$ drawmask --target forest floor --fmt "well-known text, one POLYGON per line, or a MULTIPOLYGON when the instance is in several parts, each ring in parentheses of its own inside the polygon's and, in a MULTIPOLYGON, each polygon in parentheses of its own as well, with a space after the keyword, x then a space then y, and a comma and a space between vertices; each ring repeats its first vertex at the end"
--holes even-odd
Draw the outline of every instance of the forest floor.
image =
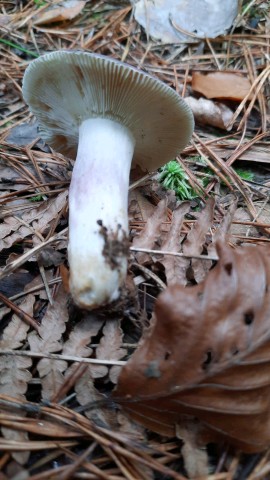
MULTIPOLYGON (((270 478, 269 435, 261 448, 250 448, 251 454, 246 454, 259 427, 250 412, 245 412, 245 426, 239 421, 237 441, 233 441, 229 425, 203 449, 194 432, 183 422, 175 434, 168 437, 146 428, 148 419, 138 423, 126 414, 123 392, 132 399, 140 364, 136 350, 143 332, 151 330, 161 315, 155 299, 176 281, 185 289, 212 283, 218 256, 227 255, 225 244, 234 252, 253 246, 270 248, 270 133, 269 129, 270 75, 270 22, 268 2, 258 1, 244 2, 229 33, 214 39, 191 38, 195 43, 164 45, 151 39, 136 20, 129 1, 97 0, 68 3, 45 0, 1 0, 0 5, 0 364, 0 480, 85 479, 122 480, 162 479, 257 480, 270 478), (77 308, 71 300, 68 283, 69 271, 67 256, 68 222, 68 190, 74 161, 54 151, 40 139, 37 123, 22 97, 22 82, 25 70, 31 61, 45 53, 57 50, 96 52, 127 63, 163 81, 191 103, 197 125, 191 141, 179 157, 160 172, 150 172, 141 179, 138 171, 131 187, 129 203, 130 253, 127 281, 120 300, 113 305, 89 312, 77 308), (134 354, 134 359, 128 371, 130 383, 121 381, 121 371, 134 354), (223 242, 220 251, 216 249, 216 240, 223 242)), ((263 276, 261 263, 249 267, 248 252, 238 274, 244 279, 251 267, 250 284, 238 285, 238 290, 251 297, 263 276)), ((191 349, 181 358, 192 333, 179 337, 179 359, 187 364, 186 371, 196 370, 196 351, 191 349)), ((229 413, 235 415, 235 422, 244 412, 245 396, 233 398, 234 403, 229 413)), ((152 360, 149 382, 156 381, 159 374, 152 360)), ((259 410, 260 418, 270 432, 267 410, 259 410)), ((163 401, 158 406, 158 418, 167 417, 163 401)), ((211 350, 206 349, 204 367, 213 361, 211 350)), ((140 393, 137 389, 138 408, 147 416, 147 408, 140 406, 140 393)), ((243 331, 231 328, 235 340, 243 331)), ((173 343, 176 332, 171 330, 168 342, 173 343)), ((251 315, 246 313, 246 324, 252 323, 251 315)), ((219 374, 233 366, 228 362, 219 374)), ((254 332, 248 331, 255 346, 254 332)), ((226 345, 226 330, 222 334, 226 345)), ((205 422, 205 413, 199 419, 205 422)))

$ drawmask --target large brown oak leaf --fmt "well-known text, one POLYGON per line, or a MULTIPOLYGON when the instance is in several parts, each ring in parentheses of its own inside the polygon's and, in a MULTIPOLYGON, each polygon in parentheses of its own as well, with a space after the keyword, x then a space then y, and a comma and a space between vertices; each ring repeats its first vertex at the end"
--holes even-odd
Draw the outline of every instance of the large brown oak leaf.
POLYGON ((217 243, 219 260, 216 266, 211 270, 203 283, 190 287, 175 285, 168 287, 159 297, 156 303, 154 324, 146 334, 139 347, 122 370, 114 397, 132 417, 150 429, 164 435, 174 436, 178 426, 190 421, 196 428, 198 442, 225 440, 247 452, 260 451, 270 446, 270 248, 262 246, 249 246, 233 249, 222 243, 217 243))

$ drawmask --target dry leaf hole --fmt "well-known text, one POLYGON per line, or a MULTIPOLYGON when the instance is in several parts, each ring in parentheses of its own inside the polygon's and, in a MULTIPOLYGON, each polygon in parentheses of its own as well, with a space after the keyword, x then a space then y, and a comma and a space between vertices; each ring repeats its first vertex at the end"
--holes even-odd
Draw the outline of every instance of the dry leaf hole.
POLYGON ((212 365, 213 359, 213 352, 209 349, 205 354, 205 358, 201 366, 203 371, 209 370, 211 363, 212 365))
POLYGON ((248 326, 252 324, 254 320, 254 318, 255 316, 253 311, 251 310, 244 313, 244 323, 248 326))

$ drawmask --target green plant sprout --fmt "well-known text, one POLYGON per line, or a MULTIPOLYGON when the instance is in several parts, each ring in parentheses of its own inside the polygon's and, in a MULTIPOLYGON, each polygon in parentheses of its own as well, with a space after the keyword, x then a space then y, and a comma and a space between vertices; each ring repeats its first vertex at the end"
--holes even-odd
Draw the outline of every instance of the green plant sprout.
POLYGON ((253 181, 254 177, 254 175, 251 171, 245 170, 241 168, 234 168, 235 172, 239 175, 238 176, 244 180, 249 181, 253 181))
POLYGON ((39 7, 41 7, 47 5, 47 2, 43 0, 34 0, 34 3, 39 7))
POLYGON ((159 181, 167 190, 174 190, 177 196, 181 200, 191 200, 198 197, 198 193, 191 187, 188 176, 180 164, 175 160, 171 160, 173 161, 168 162, 165 166, 161 168, 160 172, 159 181))
MULTIPOLYGON (((234 168, 235 173, 243 180, 246 181, 252 181, 254 178, 254 174, 251 172, 247 170, 245 170, 241 168, 234 168)), ((204 171, 208 176, 203 179, 202 182, 203 186, 206 187, 208 187, 207 186, 211 180, 211 174, 213 177, 213 173, 211 169, 210 168, 206 168, 204 171)), ((221 184, 224 185, 224 184, 221 180, 221 184)))
MULTIPOLYGON (((198 193, 192 187, 189 182, 189 178, 188 176, 182 167, 176 160, 172 160, 160 169, 160 174, 158 180, 167 190, 174 190, 177 196, 181 200, 192 200, 198 197, 198 193)), ((240 168, 234 168, 235 172, 237 173, 239 177, 246 181, 252 181, 254 177, 253 173, 247 170, 240 168)), ((204 170, 206 177, 202 180, 199 179, 198 182, 205 188, 209 183, 214 175, 210 168, 205 168, 204 170)), ((202 166, 206 165, 202 161, 202 166)))
POLYGON ((43 195, 37 195, 33 197, 32 197, 29 199, 31 203, 32 202, 38 202, 42 200, 43 200, 43 195))

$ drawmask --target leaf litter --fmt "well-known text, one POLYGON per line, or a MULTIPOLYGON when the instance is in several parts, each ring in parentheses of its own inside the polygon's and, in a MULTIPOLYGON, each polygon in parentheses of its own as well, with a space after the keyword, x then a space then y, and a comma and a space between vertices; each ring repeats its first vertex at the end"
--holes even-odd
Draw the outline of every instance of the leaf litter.
POLYGON ((114 397, 131 415, 150 429, 173 437, 176 426, 184 418, 200 422, 196 425, 197 443, 224 439, 247 452, 261 451, 268 447, 270 439, 269 418, 269 287, 270 271, 268 246, 249 246, 233 249, 219 241, 217 248, 219 259, 217 266, 209 272, 204 282, 188 288, 178 285, 171 286, 158 297, 155 309, 156 320, 152 328, 127 364, 123 367, 114 397))
POLYGON ((0 337, 0 427, 0 465, 3 480, 13 477, 12 471, 32 479, 47 478, 125 478, 132 479, 189 478, 210 473, 213 480, 249 479, 266 478, 270 470, 267 454, 256 457, 240 457, 236 450, 221 449, 224 441, 248 451, 260 451, 268 447, 267 418, 267 333, 267 319, 259 312, 269 265, 265 253, 269 239, 268 188, 269 137, 267 127, 268 30, 263 3, 254 6, 259 28, 250 30, 252 8, 247 5, 229 35, 205 41, 194 39, 195 45, 168 45, 164 48, 149 39, 131 14, 129 2, 76 2, 76 12, 71 2, 24 2, 22 10, 8 2, 1 13, 0 72, 1 133, 0 188, 1 216, 0 289, 7 306, 0 305, 1 332, 0 337), (126 292, 116 305, 90 313, 79 311, 71 302, 68 289, 68 265, 66 260, 67 196, 71 162, 44 145, 21 99, 20 87, 24 69, 31 59, 50 50, 58 49, 60 44, 66 49, 91 50, 126 61, 158 77, 193 102, 195 116, 201 115, 193 140, 180 157, 192 187, 200 185, 207 164, 211 170, 211 180, 197 199, 183 203, 158 183, 158 175, 150 174, 130 195, 130 228, 132 244, 126 292), (252 184, 234 174, 231 165, 245 160, 262 165, 252 184), (216 93, 216 78, 228 75, 249 81, 239 89, 233 81, 222 83, 223 92, 216 93), (142 424, 156 428, 156 421, 169 429, 169 439, 148 431, 142 424), (148 390, 154 395, 160 384, 165 396, 145 401, 148 390), (159 307, 172 294, 175 316, 171 317, 169 307, 159 307), (201 449, 209 440, 217 442, 217 451, 201 449), (227 258, 232 258, 233 270, 230 276, 224 267, 227 258), (36 330, 24 321, 23 312, 38 326, 36 330), (156 360, 165 347, 166 355, 159 365, 156 360), (114 364, 120 361, 128 361, 123 368, 114 364), (256 313, 250 324, 250 308, 256 313), (162 367, 172 365, 164 376, 162 367), (222 307, 226 314, 216 317, 222 307), (177 367, 172 362, 173 355, 177 357, 177 367), (45 358, 55 352, 58 358, 45 358), (141 423, 131 421, 134 415, 141 423), (182 307, 189 301, 189 310, 182 307))

